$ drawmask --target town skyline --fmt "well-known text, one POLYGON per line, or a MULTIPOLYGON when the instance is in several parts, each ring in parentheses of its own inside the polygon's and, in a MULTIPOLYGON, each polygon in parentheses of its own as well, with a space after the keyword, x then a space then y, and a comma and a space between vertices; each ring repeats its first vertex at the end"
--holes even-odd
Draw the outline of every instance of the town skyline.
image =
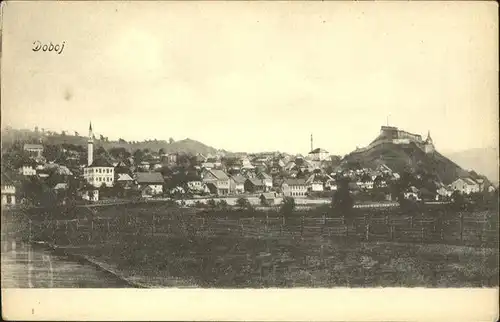
POLYGON ((369 4, 354 7, 340 3, 320 3, 309 5, 307 16, 300 13, 304 8, 298 3, 287 7, 289 15, 281 16, 279 4, 250 4, 250 15, 231 15, 239 6, 224 6, 224 15, 217 3, 203 6, 203 11, 191 7, 196 5, 114 3, 110 2, 91 6, 75 4, 80 10, 68 10, 60 3, 45 4, 37 10, 15 2, 5 9, 16 12, 5 19, 3 37, 6 50, 2 58, 2 123, 18 128, 44 127, 58 131, 65 130, 84 133, 90 119, 96 126, 96 131, 114 139, 134 140, 191 138, 218 149, 249 152, 278 150, 293 153, 308 152, 310 133, 315 136, 315 146, 342 155, 371 142, 389 117, 389 124, 425 136, 429 129, 439 151, 455 151, 498 146, 498 70, 495 22, 497 18, 486 4, 470 6, 466 3, 428 4, 421 6, 390 4, 398 16, 369 4), (34 40, 66 45, 62 54, 34 52, 31 48, 34 40), (75 12, 92 12, 92 24, 85 23, 87 18, 75 12), (165 6, 168 10, 158 10, 158 6, 165 6), (42 20, 48 24, 40 29, 42 20), (79 27, 62 28, 73 24, 79 27), (475 59, 480 52, 482 60, 475 59))

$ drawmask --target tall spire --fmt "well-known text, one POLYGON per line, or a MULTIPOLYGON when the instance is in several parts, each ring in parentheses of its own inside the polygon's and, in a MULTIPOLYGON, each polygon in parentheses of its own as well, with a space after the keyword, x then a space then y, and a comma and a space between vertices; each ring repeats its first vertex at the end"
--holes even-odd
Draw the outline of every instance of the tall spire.
POLYGON ((311 147, 310 145, 310 151, 313 151, 313 134, 311 134, 310 137, 310 143, 311 147))
POLYGON ((88 150, 87 152, 88 156, 87 165, 90 166, 93 162, 93 134, 91 122, 90 121, 89 129, 88 146, 88 150))

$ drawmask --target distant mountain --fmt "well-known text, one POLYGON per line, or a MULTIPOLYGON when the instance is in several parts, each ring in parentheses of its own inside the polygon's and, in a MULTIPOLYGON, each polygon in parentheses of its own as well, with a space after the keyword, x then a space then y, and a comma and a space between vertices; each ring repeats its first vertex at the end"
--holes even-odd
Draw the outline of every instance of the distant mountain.
MULTIPOLYGON (((132 152, 138 149, 143 149, 147 148, 153 151, 157 151, 162 148, 167 153, 174 153, 179 152, 184 153, 195 154, 199 153, 204 154, 214 154, 218 151, 216 148, 208 146, 198 141, 194 140, 188 138, 170 143, 164 140, 153 140, 130 143, 122 141, 111 141, 107 142, 96 138, 94 142, 95 147, 103 146, 106 150, 115 147, 122 147, 132 152)), ((38 142, 45 144, 59 145, 64 143, 68 144, 79 145, 86 147, 88 138, 81 136, 56 134, 48 135, 42 135, 42 133, 28 130, 7 129, 9 130, 2 130, 2 146, 7 146, 17 141, 21 141, 33 143, 38 142)))
POLYGON ((393 170, 400 173, 405 170, 412 171, 421 170, 435 175, 445 184, 449 184, 462 175, 467 175, 467 171, 463 169, 458 165, 438 152, 437 151, 427 154, 414 143, 406 144, 385 143, 363 151, 354 151, 344 157, 341 164, 345 166, 349 164, 358 164, 363 167, 373 168, 380 164, 385 164, 393 170))
POLYGON ((480 148, 470 149, 458 152, 446 153, 448 157, 459 165, 466 169, 473 169, 477 172, 483 174, 494 184, 498 186, 499 178, 499 152, 498 148, 492 147, 487 148, 480 148))

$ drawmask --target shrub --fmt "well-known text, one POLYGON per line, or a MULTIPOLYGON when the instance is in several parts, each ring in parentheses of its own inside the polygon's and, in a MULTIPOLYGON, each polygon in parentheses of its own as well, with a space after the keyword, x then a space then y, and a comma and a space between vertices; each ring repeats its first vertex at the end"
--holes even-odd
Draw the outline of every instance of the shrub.
POLYGON ((285 197, 282 202, 281 206, 280 207, 280 212, 283 216, 287 217, 291 215, 293 212, 296 206, 295 201, 295 199, 291 197, 285 197))
POLYGON ((218 207, 222 209, 226 209, 228 208, 228 204, 226 200, 220 200, 217 205, 218 207))
POLYGON ((240 209, 251 209, 253 208, 251 204, 247 198, 244 198, 242 197, 237 199, 236 204, 240 209))
POLYGON ((207 203, 208 207, 213 208, 217 207, 216 206, 216 203, 214 199, 209 199, 207 203))

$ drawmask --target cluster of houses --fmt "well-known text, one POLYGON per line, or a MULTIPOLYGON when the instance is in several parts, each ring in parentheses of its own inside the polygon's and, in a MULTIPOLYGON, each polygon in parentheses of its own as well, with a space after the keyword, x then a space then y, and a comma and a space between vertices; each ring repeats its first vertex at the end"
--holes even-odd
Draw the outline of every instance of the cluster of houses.
MULTIPOLYGON (((356 192, 380 190, 387 191, 391 181, 399 180, 400 175, 384 164, 379 164, 375 169, 348 169, 341 167, 340 157, 332 156, 322 148, 311 149, 307 156, 298 155, 294 156, 278 153, 264 153, 253 155, 241 154, 228 158, 222 153, 207 156, 200 154, 196 155, 192 169, 182 177, 183 182, 176 182, 175 186, 169 185, 171 175, 161 171, 166 167, 174 168, 179 162, 179 155, 159 152, 152 152, 137 163, 133 157, 118 159, 94 158, 94 136, 90 124, 87 151, 87 162, 72 168, 57 162, 46 162, 43 156, 44 146, 40 144, 25 144, 23 149, 30 156, 29 160, 19 168, 19 175, 25 177, 36 176, 43 179, 54 173, 62 180, 53 186, 55 190, 68 190, 68 181, 64 178, 79 177, 85 184, 79 191, 80 196, 85 200, 96 201, 100 199, 100 189, 118 187, 125 191, 138 191, 142 197, 152 197, 176 194, 193 196, 200 195, 232 196, 237 195, 268 194, 301 198, 318 195, 324 192, 338 190, 338 179, 344 177, 349 179, 349 189, 356 192)), ((492 185, 483 177, 471 172, 469 176, 461 178, 446 186, 440 183, 432 198, 438 199, 449 198, 455 190, 465 194, 494 189, 492 185)), ((16 187, 9 178, 2 178, 2 204, 16 204, 16 187)), ((419 200, 426 192, 413 186, 404 191, 405 198, 419 200)), ((77 155, 69 154, 74 159, 79 159, 77 155)))

